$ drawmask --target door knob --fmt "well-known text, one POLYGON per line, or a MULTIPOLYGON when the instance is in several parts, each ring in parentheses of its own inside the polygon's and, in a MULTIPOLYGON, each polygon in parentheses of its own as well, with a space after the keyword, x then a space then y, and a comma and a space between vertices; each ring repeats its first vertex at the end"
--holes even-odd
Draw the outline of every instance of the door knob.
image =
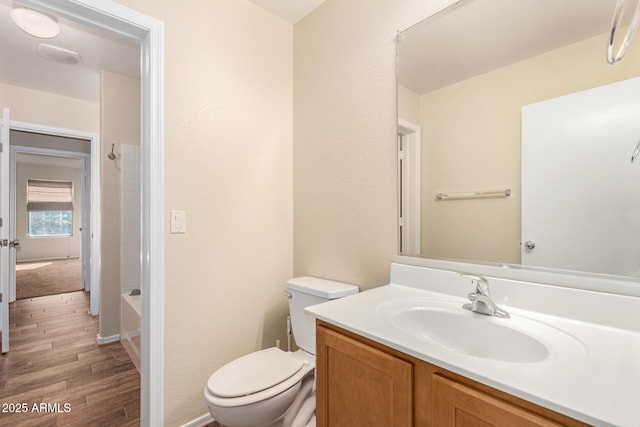
POLYGON ((529 240, 525 242, 525 248, 529 250, 530 250, 534 249, 536 245, 534 241, 530 240, 529 240))
POLYGON ((19 246, 20 243, 18 239, 11 240, 11 241, 7 239, 4 239, 0 240, 0 247, 12 247, 19 246))

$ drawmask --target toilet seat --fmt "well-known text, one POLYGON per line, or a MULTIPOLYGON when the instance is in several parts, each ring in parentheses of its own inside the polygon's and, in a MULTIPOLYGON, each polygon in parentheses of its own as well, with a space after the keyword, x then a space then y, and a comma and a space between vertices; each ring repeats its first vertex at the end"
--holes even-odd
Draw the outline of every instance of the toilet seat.
POLYGON ((212 404, 225 407, 246 405, 270 398, 296 385, 309 371, 309 363, 298 359, 278 348, 274 347, 246 355, 227 364, 212 374, 207 383, 208 398, 212 404))

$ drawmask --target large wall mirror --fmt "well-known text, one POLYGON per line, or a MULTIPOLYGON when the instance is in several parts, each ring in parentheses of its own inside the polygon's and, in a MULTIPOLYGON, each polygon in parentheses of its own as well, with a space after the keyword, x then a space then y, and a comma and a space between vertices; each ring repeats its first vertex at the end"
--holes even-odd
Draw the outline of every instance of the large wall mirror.
MULTIPOLYGON (((412 256, 585 272, 636 280, 640 275, 640 160, 630 161, 640 139, 640 37, 634 40, 624 58, 615 67, 608 64, 606 55, 616 0, 462 0, 398 35, 398 124, 401 228, 399 253, 412 256)), ((628 1, 613 44, 616 51, 627 29, 635 7, 635 1, 628 1)))

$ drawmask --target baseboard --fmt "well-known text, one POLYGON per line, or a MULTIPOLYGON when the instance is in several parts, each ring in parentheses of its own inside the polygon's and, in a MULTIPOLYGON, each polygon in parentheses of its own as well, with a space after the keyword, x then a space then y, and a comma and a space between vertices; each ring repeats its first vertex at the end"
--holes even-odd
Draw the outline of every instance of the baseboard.
POLYGON ((214 421, 214 420, 210 414, 205 414, 196 419, 193 420, 187 423, 182 425, 181 427, 202 427, 214 421))
POLYGON ((96 336, 96 340, 99 345, 102 345, 118 341, 120 340, 120 334, 116 334, 111 336, 105 337, 104 337, 99 334, 96 336))
POLYGON ((62 260, 77 259, 81 257, 79 256, 65 256, 61 257, 52 257, 42 258, 28 259, 24 259, 16 260, 16 263, 25 263, 36 262, 57 261, 62 260))

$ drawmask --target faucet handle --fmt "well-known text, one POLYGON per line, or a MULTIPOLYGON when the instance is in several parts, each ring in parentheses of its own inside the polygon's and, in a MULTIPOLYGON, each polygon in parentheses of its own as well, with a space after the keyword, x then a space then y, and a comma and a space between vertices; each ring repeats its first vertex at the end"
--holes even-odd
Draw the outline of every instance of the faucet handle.
POLYGON ((509 318, 510 316, 508 312, 497 306, 490 296, 488 281, 485 277, 463 273, 457 273, 462 277, 471 280, 474 290, 466 296, 470 301, 470 303, 464 304, 462 308, 478 313, 504 318, 509 318))
POLYGON ((490 296, 489 286, 488 281, 485 277, 464 273, 457 273, 462 277, 471 280, 473 287, 473 293, 477 294, 481 294, 485 295, 490 296))

